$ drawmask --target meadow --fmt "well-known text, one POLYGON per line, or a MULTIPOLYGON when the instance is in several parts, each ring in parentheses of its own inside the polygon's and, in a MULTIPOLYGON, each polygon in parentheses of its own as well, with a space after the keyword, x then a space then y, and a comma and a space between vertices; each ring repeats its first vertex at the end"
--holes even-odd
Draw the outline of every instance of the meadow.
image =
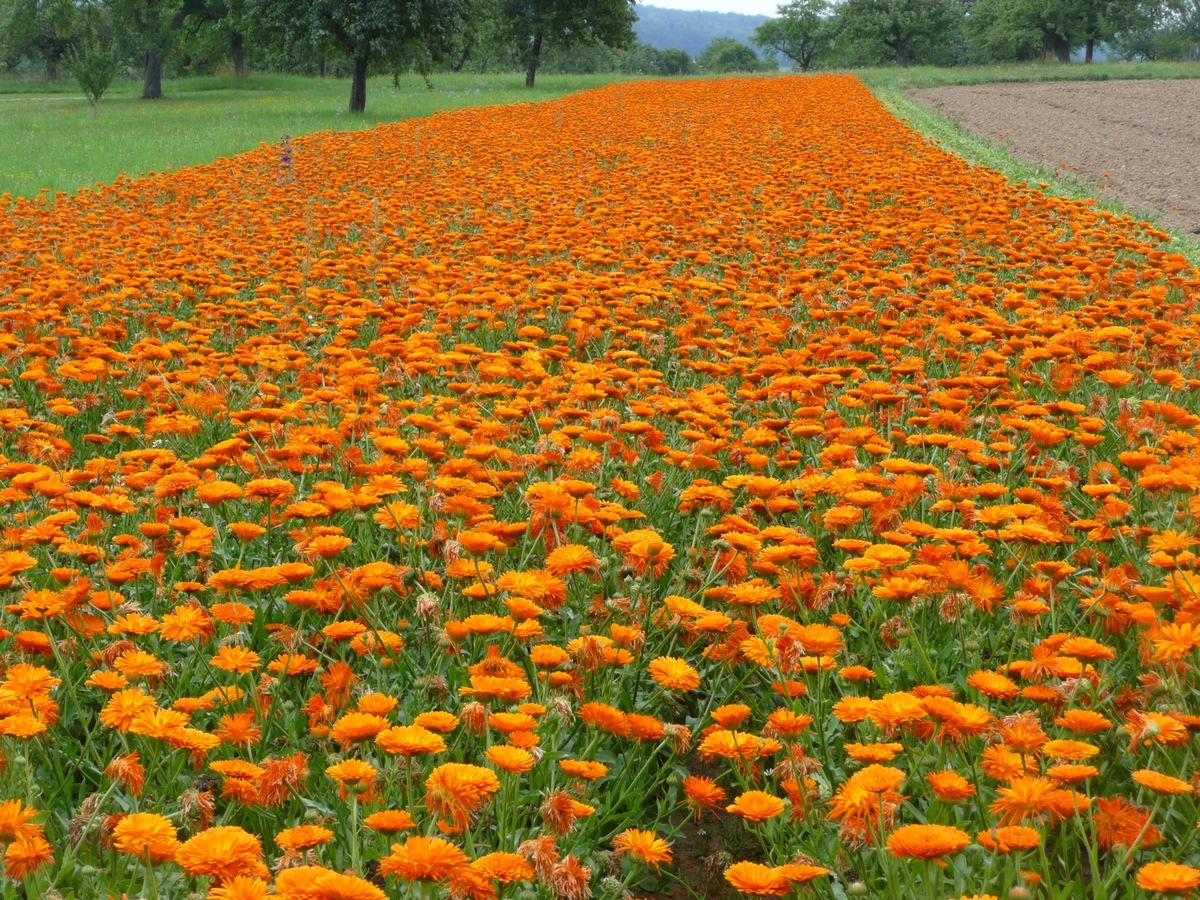
POLYGON ((286 135, 367 129, 386 123, 468 106, 544 101, 622 79, 614 73, 594 76, 543 76, 532 91, 524 87, 522 75, 438 74, 430 91, 418 75, 406 75, 396 85, 389 76, 369 79, 367 112, 357 116, 346 112, 349 80, 261 74, 243 77, 219 76, 167 80, 162 101, 141 101, 141 84, 122 80, 103 96, 96 116, 72 81, 0 80, 0 196, 29 197, 43 191, 69 193, 111 182, 121 175, 132 177, 205 163, 267 144, 278 144, 286 135))
POLYGON ((1082 199, 1052 196, 951 155, 903 124, 852 75, 618 83, 542 103, 455 110, 366 131, 298 136, 201 165, 59 198, 10 200, 0 219, 0 497, 6 521, 0 553, 0 825, 6 896, 167 898, 353 900, 407 897, 671 898, 716 896, 1110 898, 1187 894, 1200 885, 1196 784, 1200 403, 1196 351, 1200 276, 1163 232, 1082 199))

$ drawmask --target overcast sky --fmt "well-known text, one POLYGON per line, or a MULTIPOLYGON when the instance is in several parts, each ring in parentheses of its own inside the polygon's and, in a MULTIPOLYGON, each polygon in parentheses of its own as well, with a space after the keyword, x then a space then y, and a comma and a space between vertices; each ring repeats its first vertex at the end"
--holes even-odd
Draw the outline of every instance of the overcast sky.
POLYGON ((645 0, 644 5, 683 10, 699 10, 721 12, 732 12, 745 14, 775 16, 778 7, 783 0, 645 0))

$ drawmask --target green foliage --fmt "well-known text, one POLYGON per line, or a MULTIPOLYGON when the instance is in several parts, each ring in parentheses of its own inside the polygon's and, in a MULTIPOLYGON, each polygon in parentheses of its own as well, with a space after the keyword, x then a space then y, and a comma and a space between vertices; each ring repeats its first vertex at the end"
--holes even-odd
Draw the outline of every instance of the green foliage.
POLYGON ((120 68, 110 27, 101 10, 89 4, 82 11, 85 22, 82 38, 65 54, 68 68, 91 104, 93 115, 98 114, 100 100, 108 89, 120 68))
POLYGON ((751 47, 731 38, 716 38, 697 56, 696 65, 702 71, 715 74, 732 73, 748 73, 768 71, 779 68, 776 62, 762 60, 751 47))
POLYGON ((753 44, 772 55, 781 53, 791 59, 804 72, 816 66, 832 46, 834 34, 829 3, 824 0, 793 0, 778 8, 778 18, 769 20, 758 27, 751 38, 753 44))
POLYGON ((880 61, 891 57, 901 68, 916 62, 940 61, 949 40, 962 23, 964 12, 962 5, 954 0, 847 0, 838 9, 838 39, 844 53, 850 47, 866 58, 873 56, 880 61))
POLYGON ((662 53, 650 45, 639 42, 635 42, 622 56, 619 67, 621 72, 629 74, 642 75, 656 75, 661 74, 662 66, 662 53))
POLYGON ((1142 5, 1139 18, 1113 35, 1110 41, 1113 51, 1119 58, 1130 60, 1184 59, 1196 53, 1200 46, 1200 0, 1160 0, 1142 5))
POLYGON ((78 9, 73 0, 0 0, 0 68, 16 69, 24 60, 44 68, 49 80, 57 80, 60 65, 69 50, 75 33, 78 9))
POLYGON ((503 0, 501 7, 509 43, 525 71, 527 86, 532 87, 543 61, 543 50, 552 47, 561 49, 576 46, 590 46, 602 44, 615 49, 623 49, 631 46, 634 40, 633 24, 636 19, 632 0, 575 0, 571 3, 560 0, 503 0))
POLYGON ((394 72, 413 67, 425 75, 431 70, 434 62, 445 57, 454 49, 456 36, 463 28, 467 11, 466 0, 253 0, 253 9, 286 43, 308 47, 317 52, 331 48, 354 61, 349 107, 351 113, 365 110, 367 75, 371 64, 387 66, 394 72))
POLYGON ((1066 62, 1075 49, 1092 47, 1101 42, 1120 42, 1123 36, 1129 39, 1153 26, 1154 21, 1166 7, 1164 0, 976 0, 968 21, 973 58, 979 61, 1022 60, 1051 57, 1066 62))
POLYGON ((691 56, 683 50, 674 47, 661 51, 660 57, 661 69, 660 74, 669 76, 686 75, 693 75, 696 71, 696 66, 691 56))

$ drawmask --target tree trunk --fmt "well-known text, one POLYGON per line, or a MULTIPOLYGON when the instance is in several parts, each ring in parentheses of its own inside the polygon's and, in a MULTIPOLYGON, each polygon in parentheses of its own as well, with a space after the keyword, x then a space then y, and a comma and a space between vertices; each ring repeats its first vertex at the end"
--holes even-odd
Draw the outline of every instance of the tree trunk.
POLYGON ((235 32, 231 36, 231 54, 236 76, 238 79, 244 77, 246 73, 245 65, 244 38, 242 34, 235 32))
POLYGON ((152 50, 146 52, 146 60, 144 74, 142 99, 161 99, 163 95, 162 90, 163 61, 156 51, 152 50))
POLYGON ((320 78, 324 78, 326 75, 326 56, 324 51, 321 51, 318 56, 318 74, 320 78))
POLYGON ((910 60, 907 46, 903 43, 898 43, 896 47, 896 57, 897 65, 902 68, 906 68, 910 65, 910 60))
POLYGON ((1085 63, 1089 64, 1093 62, 1093 57, 1095 42, 1095 38, 1088 36, 1085 47, 1085 63))
POLYGON ((349 106, 349 111, 353 113, 362 113, 365 109, 368 56, 355 57, 349 106))
POLYGON ((1051 49, 1058 62, 1066 63, 1070 61, 1070 45, 1065 39, 1058 35, 1054 35, 1051 41, 1051 49))
POLYGON ((452 72, 457 73, 461 72, 469 59, 472 52, 472 47, 469 43, 463 50, 457 62, 451 66, 452 72))
POLYGON ((540 56, 543 40, 542 34, 538 33, 534 38, 528 65, 525 84, 528 89, 534 87, 536 75, 540 62, 540 56))

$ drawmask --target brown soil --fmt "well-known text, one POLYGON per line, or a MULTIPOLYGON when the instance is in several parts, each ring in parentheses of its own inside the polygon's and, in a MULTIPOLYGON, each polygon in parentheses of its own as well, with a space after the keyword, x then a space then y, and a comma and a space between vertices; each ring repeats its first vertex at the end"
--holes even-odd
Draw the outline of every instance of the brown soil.
POLYGON ((1087 183, 1101 199, 1118 200, 1125 208, 1166 228, 1189 235, 1200 235, 1200 80, 1147 80, 997 84, 915 90, 909 96, 946 114, 982 138, 1003 144, 1014 157, 1087 183))

